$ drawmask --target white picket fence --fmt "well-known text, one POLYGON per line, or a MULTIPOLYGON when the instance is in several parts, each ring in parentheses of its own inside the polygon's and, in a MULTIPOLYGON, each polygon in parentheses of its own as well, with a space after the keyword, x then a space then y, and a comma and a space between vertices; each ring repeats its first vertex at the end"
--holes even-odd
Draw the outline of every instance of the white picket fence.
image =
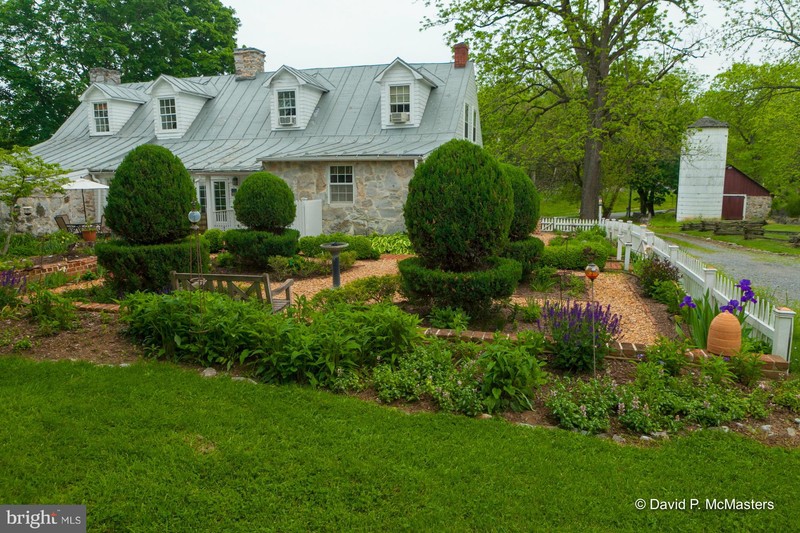
MULTIPOLYGON (((636 225, 631 222, 606 219, 594 220, 587 220, 560 218, 541 218, 541 231, 574 231, 599 226, 604 227, 608 238, 617 244, 617 259, 624 262, 624 269, 629 270, 632 254, 642 254, 653 253, 677 267, 681 275, 681 282, 687 293, 695 300, 702 299, 706 292, 720 305, 725 305, 732 299, 740 300, 741 292, 736 286, 737 282, 682 250, 679 246, 668 243, 643 226, 636 225)), ((749 303, 745 305, 746 321, 757 335, 772 342, 773 354, 783 357, 788 361, 791 355, 795 312, 760 297, 757 304, 749 303)))

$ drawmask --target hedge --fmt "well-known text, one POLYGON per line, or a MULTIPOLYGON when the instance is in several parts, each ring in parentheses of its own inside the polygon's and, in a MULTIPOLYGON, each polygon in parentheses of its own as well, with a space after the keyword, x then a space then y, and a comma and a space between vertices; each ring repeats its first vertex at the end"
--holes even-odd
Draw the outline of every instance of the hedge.
POLYGON ((513 259, 501 258, 490 258, 488 262, 490 266, 485 270, 462 272, 452 272, 426 268, 419 258, 413 257, 399 262, 398 266, 401 276, 401 289, 407 295, 417 299, 431 299, 435 305, 443 307, 460 307, 474 316, 482 314, 489 308, 493 299, 509 297, 513 294, 522 275, 522 265, 513 259))
POLYGON ((278 235, 270 232, 241 229, 233 229, 225 232, 224 237, 228 250, 242 262, 263 269, 268 269, 268 258, 276 256, 292 257, 298 252, 299 231, 292 229, 287 229, 278 235))
POLYGON ((587 264, 594 262, 600 269, 604 268, 609 256, 611 255, 611 246, 604 242, 574 241, 569 241, 568 244, 559 243, 554 246, 548 246, 543 250, 541 262, 543 265, 565 270, 583 270, 587 264))
MULTIPOLYGON (((190 252, 196 252, 196 242, 192 237, 181 242, 152 245, 133 245, 120 240, 97 243, 95 249, 98 263, 108 271, 107 278, 117 292, 128 293, 139 291, 167 291, 170 287, 170 271, 187 272, 190 267, 190 252)), ((200 239, 203 270, 207 272, 209 268, 209 248, 206 239, 200 239)))
POLYGON ((522 267, 522 279, 527 278, 536 267, 541 263, 541 259, 544 248, 544 244, 539 238, 532 237, 522 240, 509 242, 506 247, 502 256, 508 258, 513 259, 521 263, 522 267))
POLYGON ((356 257, 361 260, 368 259, 377 259, 381 256, 379 252, 373 249, 371 239, 365 236, 361 236, 338 233, 334 234, 302 237, 299 242, 300 251, 305 255, 311 257, 315 257, 321 255, 325 252, 319 245, 331 242, 346 242, 350 245, 344 250, 356 252, 356 257))

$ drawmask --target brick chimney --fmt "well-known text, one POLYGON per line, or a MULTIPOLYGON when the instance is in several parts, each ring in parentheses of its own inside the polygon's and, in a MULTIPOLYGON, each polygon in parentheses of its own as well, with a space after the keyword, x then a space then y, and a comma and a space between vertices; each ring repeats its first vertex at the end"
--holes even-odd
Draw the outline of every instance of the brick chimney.
POLYGON ((456 44, 453 46, 454 58, 454 68, 465 68, 469 58, 469 49, 466 43, 461 42, 456 44))
POLYGON ((121 72, 117 70, 102 68, 91 68, 89 71, 89 80, 90 84, 95 83, 100 83, 110 85, 119 85, 121 82, 121 72))
POLYGON ((264 72, 264 65, 265 53, 259 49, 253 48, 239 48, 234 50, 234 56, 236 80, 250 80, 255 78, 256 74, 264 72))

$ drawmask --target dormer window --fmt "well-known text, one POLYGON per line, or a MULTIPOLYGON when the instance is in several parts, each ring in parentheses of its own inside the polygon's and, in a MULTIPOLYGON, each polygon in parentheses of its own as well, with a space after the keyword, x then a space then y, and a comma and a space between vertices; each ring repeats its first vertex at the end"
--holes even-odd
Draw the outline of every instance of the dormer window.
POLYGON ((109 133, 110 129, 108 107, 108 102, 98 102, 93 104, 93 110, 95 133, 109 133))
POLYGON ((177 111, 175 98, 159 98, 159 106, 161 122, 161 130, 177 130, 177 111))
POLYGON ((296 98, 296 94, 295 90, 277 91, 279 124, 282 126, 292 126, 296 124, 297 117, 296 98))
POLYGON ((416 69, 398 57, 377 75, 374 81, 380 85, 380 114, 382 128, 408 128, 420 126, 431 91, 438 86, 429 72, 416 69))

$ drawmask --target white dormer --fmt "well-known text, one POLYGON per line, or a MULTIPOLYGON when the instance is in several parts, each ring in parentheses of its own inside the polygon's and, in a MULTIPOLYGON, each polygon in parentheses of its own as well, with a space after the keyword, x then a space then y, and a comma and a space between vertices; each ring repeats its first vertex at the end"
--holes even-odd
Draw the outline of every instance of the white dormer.
POLYGON ((79 97, 79 101, 87 103, 89 131, 91 136, 115 135, 120 130, 140 105, 144 104, 148 99, 147 95, 140 91, 114 85, 108 85, 101 83, 94 83, 79 97))
POLYGON ((155 131, 157 138, 178 138, 183 136, 187 131, 207 100, 215 96, 214 89, 206 84, 194 82, 166 75, 162 75, 145 91, 151 96, 155 123, 155 131))
POLYGON ((435 81, 429 76, 414 68, 398 57, 390 64, 373 80, 381 86, 381 120, 383 128, 419 127, 431 90, 437 87, 435 81))
POLYGON ((322 95, 329 91, 323 81, 288 66, 282 66, 266 80, 263 86, 269 90, 271 125, 272 130, 301 130, 306 128, 322 95))

